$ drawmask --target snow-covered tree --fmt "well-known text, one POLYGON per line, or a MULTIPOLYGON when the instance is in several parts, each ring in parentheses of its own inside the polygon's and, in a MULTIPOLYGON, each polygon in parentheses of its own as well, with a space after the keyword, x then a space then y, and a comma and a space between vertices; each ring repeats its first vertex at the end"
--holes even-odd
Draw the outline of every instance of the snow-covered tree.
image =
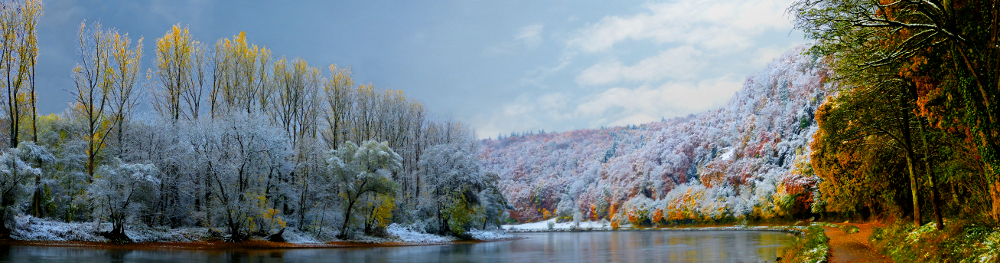
POLYGON ((388 203, 394 198, 399 185, 391 179, 391 173, 400 171, 402 158, 384 142, 368 141, 363 141, 360 147, 349 141, 329 153, 330 157, 327 161, 328 167, 339 187, 340 195, 344 200, 344 218, 338 238, 345 238, 350 237, 351 233, 348 228, 352 226, 353 217, 358 215, 356 210, 362 198, 389 198, 388 203))
POLYGON ((481 195, 482 191, 490 187, 488 183, 489 179, 485 178, 479 161, 473 153, 474 147, 468 142, 457 142, 438 145, 428 148, 420 162, 421 180, 424 184, 425 188, 421 206, 425 207, 436 222, 435 230, 442 234, 464 235, 468 230, 479 226, 473 223, 485 221, 487 216, 483 213, 498 213, 497 208, 505 206, 501 203, 507 201, 492 194, 488 196, 481 195), (490 201, 499 203, 485 204, 490 201))
POLYGON ((23 146, 20 148, 12 148, 0 155, 0 221, 0 237, 8 237, 13 226, 14 217, 18 212, 18 206, 24 201, 23 198, 28 189, 27 184, 31 179, 41 175, 41 169, 32 167, 20 158, 22 149, 26 151, 30 149, 23 146))
POLYGON ((276 222, 283 222, 270 207, 270 191, 277 187, 277 178, 287 173, 292 168, 288 162, 290 155, 288 140, 283 136, 283 132, 267 123, 259 116, 236 113, 230 116, 204 121, 187 138, 201 163, 197 164, 207 176, 210 192, 212 190, 213 214, 227 226, 232 241, 243 240, 254 234, 266 234, 276 222))
MULTIPOLYGON (((55 160, 54 156, 45 146, 40 146, 31 141, 27 141, 19 144, 15 152, 20 159, 26 162, 29 166, 41 168, 44 165, 52 164, 55 160)), ((45 185, 42 179, 42 173, 38 173, 34 178, 33 183, 29 182, 30 186, 31 198, 29 209, 30 214, 34 216, 40 216, 43 211, 43 205, 45 197, 45 185)))
POLYGON ((158 189, 160 182, 158 168, 151 164, 129 164, 116 159, 112 164, 99 167, 97 176, 86 192, 95 208, 94 213, 96 217, 110 220, 114 228, 106 234, 111 239, 120 242, 130 242, 129 238, 125 235, 124 228, 128 220, 149 204, 157 199, 158 189))
MULTIPOLYGON (((640 196, 678 205, 694 219, 738 217, 762 217, 779 216, 784 213, 774 213, 772 197, 778 192, 786 202, 793 196, 803 202, 809 202, 816 175, 791 176, 795 160, 809 158, 806 150, 816 130, 813 114, 832 84, 824 81, 830 73, 819 59, 804 54, 798 49, 778 58, 762 71, 749 77, 739 91, 721 108, 701 113, 645 124, 555 133, 524 134, 483 141, 479 155, 485 171, 495 172, 500 176, 499 186, 515 208, 510 216, 519 221, 533 221, 551 218, 554 214, 568 220, 574 209, 580 209, 591 219, 610 218, 621 212, 626 201, 640 196), (667 197, 696 197, 682 202, 667 197), (681 187, 685 191, 673 192, 681 187)), ((808 207, 808 204, 795 204, 794 207, 808 207)), ((659 212, 669 218, 667 210, 659 212)))
POLYGON ((482 228, 485 229, 491 226, 490 224, 492 224, 499 228, 501 223, 505 218, 506 212, 510 209, 510 205, 500 189, 497 185, 500 179, 496 173, 488 172, 483 174, 484 185, 483 189, 478 193, 482 200, 483 213, 483 223, 482 228))

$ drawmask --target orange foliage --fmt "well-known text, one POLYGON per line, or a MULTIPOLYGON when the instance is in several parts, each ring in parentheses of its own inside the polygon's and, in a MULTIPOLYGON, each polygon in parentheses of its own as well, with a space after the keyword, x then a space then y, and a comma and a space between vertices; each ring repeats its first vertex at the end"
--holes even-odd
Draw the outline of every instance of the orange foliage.
POLYGON ((640 218, 637 212, 632 211, 634 212, 627 212, 626 215, 627 215, 628 221, 634 225, 638 225, 640 218))
POLYGON ((700 220, 699 213, 695 208, 698 207, 698 203, 703 199, 704 192, 699 191, 695 193, 692 188, 686 191, 681 197, 671 201, 668 207, 675 208, 668 211, 668 220, 685 220, 689 219, 700 220))
POLYGON ((615 203, 611 203, 609 210, 608 215, 609 218, 613 218, 617 211, 617 206, 619 206, 615 203))
POLYGON ((598 220, 598 216, 597 209, 596 205, 592 204, 591 203, 590 215, 590 219, 595 221, 598 220))
POLYGON ((724 174, 725 164, 718 162, 711 162, 710 164, 706 165, 704 174, 701 176, 701 180, 704 185, 709 188, 721 183, 726 179, 725 172, 724 174))
POLYGON ((661 209, 656 209, 653 214, 652 217, 652 221, 654 224, 661 225, 664 221, 664 217, 663 213, 661 209))

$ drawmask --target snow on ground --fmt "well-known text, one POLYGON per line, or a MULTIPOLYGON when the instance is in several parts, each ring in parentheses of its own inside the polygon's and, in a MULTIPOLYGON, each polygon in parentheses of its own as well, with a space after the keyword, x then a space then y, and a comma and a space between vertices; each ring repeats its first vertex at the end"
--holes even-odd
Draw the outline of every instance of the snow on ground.
MULTIPOLYGON (((135 242, 191 242, 203 239, 207 234, 208 228, 180 228, 176 229, 158 228, 153 228, 134 226, 128 226, 125 231, 126 235, 135 242)), ((111 230, 110 223, 107 228, 103 229, 105 232, 111 230)))
POLYGON ((722 149, 724 152, 719 158, 724 161, 728 161, 732 159, 734 155, 735 152, 733 148, 735 147, 727 147, 722 149))
POLYGON ((397 237, 401 242, 416 243, 440 243, 454 241, 454 238, 447 237, 424 233, 410 229, 409 227, 399 224, 394 223, 385 228, 390 235, 397 237))
POLYGON ((96 225, 93 223, 85 223, 75 222, 69 223, 53 221, 27 216, 17 216, 15 220, 16 224, 12 232, 13 239, 37 241, 90 241, 105 242, 109 240, 95 233, 96 225))
MULTIPOLYGON (((24 215, 16 217, 16 226, 13 230, 12 237, 18 240, 43 241, 85 241, 108 242, 106 238, 98 234, 101 231, 109 231, 112 227, 110 223, 102 223, 99 228, 95 222, 74 222, 68 223, 49 220, 24 215)), ((135 242, 193 242, 207 239, 210 235, 210 228, 153 228, 138 226, 128 226, 125 233, 135 242)), ((397 239, 391 240, 373 237, 360 237, 357 241, 375 243, 395 241, 420 244, 443 243, 458 240, 453 237, 442 236, 424 233, 406 226, 394 223, 387 228, 388 233, 397 239)), ((299 244, 307 244, 324 243, 308 233, 289 228, 282 234, 288 243, 299 244)), ((469 234, 476 240, 490 241, 511 239, 516 237, 501 230, 492 231, 472 230, 469 234)))
POLYGON ((483 241, 492 241, 514 239, 516 237, 502 230, 491 230, 493 231, 485 230, 480 230, 474 229, 469 231, 469 234, 473 239, 483 241))
POLYGON ((580 222, 578 226, 572 222, 568 222, 556 223, 554 218, 548 220, 537 222, 514 225, 503 225, 501 229, 512 231, 563 231, 574 230, 574 225, 576 230, 610 230, 611 228, 609 222, 605 220, 599 221, 590 221, 580 222), (550 222, 552 225, 551 229, 549 226, 550 222))
MULTIPOLYGON (((98 233, 102 231, 109 231, 113 226, 109 223, 102 223, 99 228, 95 222, 60 222, 24 215, 16 216, 16 226, 13 230, 12 237, 18 240, 41 241, 88 241, 105 242, 109 241, 98 233)), ((171 228, 153 228, 136 225, 126 227, 125 234, 135 242, 192 242, 210 239, 210 229, 202 227, 171 228)), ((288 243, 302 244, 323 243, 310 235, 290 228, 282 234, 288 243)))
POLYGON ((288 243, 299 244, 318 244, 325 243, 312 236, 311 234, 301 232, 295 229, 288 228, 282 235, 288 243))
MULTIPOLYGON (((60 222, 24 215, 16 216, 16 226, 13 230, 12 235, 14 239, 36 241, 88 241, 105 242, 109 241, 98 233, 102 231, 108 231, 112 229, 112 224, 106 222, 99 225, 93 222, 60 222)), ((181 228, 177 229, 153 228, 134 226, 129 226, 124 233, 135 242, 190 242, 200 240, 207 235, 208 228, 181 228)))
MULTIPOLYGON (((612 230, 609 222, 605 220, 580 222, 578 227, 572 228, 574 224, 571 222, 555 223, 555 218, 548 220, 537 222, 514 225, 503 225, 502 229, 512 232, 533 232, 556 231, 567 231, 578 230, 582 231, 595 230, 612 230), (552 223, 552 227, 548 228, 550 223, 552 223)), ((807 228, 803 226, 748 226, 742 225, 722 227, 686 227, 662 229, 652 228, 635 228, 630 224, 625 224, 619 229, 628 230, 659 230, 682 231, 722 231, 727 230, 744 231, 748 230, 759 231, 772 231, 787 232, 799 234, 807 228)))

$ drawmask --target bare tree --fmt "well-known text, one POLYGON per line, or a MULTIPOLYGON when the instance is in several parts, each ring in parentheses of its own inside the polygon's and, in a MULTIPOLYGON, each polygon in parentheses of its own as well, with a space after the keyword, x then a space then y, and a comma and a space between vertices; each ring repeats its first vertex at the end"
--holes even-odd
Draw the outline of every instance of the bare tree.
POLYGON ((137 45, 137 49, 131 50, 127 34, 121 35, 114 29, 103 29, 99 23, 88 30, 84 21, 79 28, 79 49, 80 61, 73 70, 73 77, 76 88, 74 94, 76 98, 76 113, 84 120, 85 129, 81 135, 86 142, 87 170, 92 180, 100 153, 104 147, 109 134, 124 118, 134 104, 134 99, 131 94, 138 68, 138 61, 141 57, 141 44, 137 45), (118 64, 119 57, 125 64, 118 64))
MULTIPOLYGON (((23 3, 3 1, 0 5, 0 51, 0 72, 4 78, 4 93, 5 99, 0 105, 4 106, 9 137, 9 147, 16 147, 19 141, 22 120, 27 114, 31 115, 32 130, 33 134, 37 133, 35 114, 34 71, 37 58, 37 34, 35 27, 42 11, 41 3, 36 0, 30 0, 23 3)), ((37 136, 33 135, 32 140, 37 142, 37 136)))

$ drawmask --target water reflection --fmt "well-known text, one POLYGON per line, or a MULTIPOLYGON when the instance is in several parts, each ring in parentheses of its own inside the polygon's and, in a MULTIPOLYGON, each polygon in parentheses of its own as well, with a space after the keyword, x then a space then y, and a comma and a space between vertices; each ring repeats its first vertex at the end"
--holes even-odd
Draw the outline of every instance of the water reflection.
POLYGON ((394 247, 324 249, 256 250, 114 250, 70 247, 0 246, 0 262, 548 262, 752 262, 773 261, 795 239, 786 233, 750 231, 625 231, 618 232, 538 233, 518 234, 529 238, 520 240, 471 244, 394 247))

